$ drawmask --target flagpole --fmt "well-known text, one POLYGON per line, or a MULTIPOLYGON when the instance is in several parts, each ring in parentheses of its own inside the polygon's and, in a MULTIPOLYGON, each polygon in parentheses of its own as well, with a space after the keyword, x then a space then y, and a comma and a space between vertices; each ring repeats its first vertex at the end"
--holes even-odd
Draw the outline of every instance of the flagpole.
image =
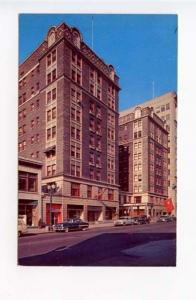
POLYGON ((155 97, 155 93, 154 84, 154 79, 152 82, 152 93, 153 99, 155 97))
POLYGON ((91 29, 92 37, 91 35, 92 41, 91 39, 92 45, 92 49, 93 51, 94 43, 94 19, 92 15, 92 31, 91 29))

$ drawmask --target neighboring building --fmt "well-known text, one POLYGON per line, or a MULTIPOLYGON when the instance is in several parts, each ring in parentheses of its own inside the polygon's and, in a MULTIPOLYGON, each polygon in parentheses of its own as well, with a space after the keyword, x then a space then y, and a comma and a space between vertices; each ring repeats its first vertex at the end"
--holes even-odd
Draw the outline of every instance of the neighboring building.
MULTIPOLYGON (((166 128, 169 133, 168 138, 168 197, 172 199, 175 208, 174 209, 173 214, 176 214, 177 206, 176 201, 177 201, 176 197, 177 189, 177 96, 175 92, 170 92, 160 96, 152 99, 138 105, 142 108, 147 107, 152 107, 157 115, 166 123, 166 128)), ((126 122, 127 118, 129 118, 129 114, 133 112, 136 106, 131 108, 124 111, 120 112, 120 116, 119 123, 126 122)))
POLYGON ((168 174, 168 133, 164 127, 164 123, 154 112, 152 108, 146 107, 147 108, 136 107, 129 115, 126 119, 121 119, 119 127, 119 169, 120 197, 120 214, 133 216, 138 215, 147 215, 153 217, 161 215, 165 212, 164 201, 168 196, 168 182, 167 178, 168 174))
POLYGON ((29 226, 38 226, 38 223, 41 217, 41 176, 42 162, 36 161, 31 159, 27 159, 19 156, 18 183, 18 215, 22 216, 25 222, 29 226))
MULTIPOLYGON (((119 207, 118 200, 118 95, 119 89, 117 76, 113 67, 107 64, 101 59, 84 43, 80 32, 76 28, 72 28, 63 23, 59 26, 50 28, 46 38, 40 46, 20 65, 19 72, 19 155, 29 158, 41 160, 43 164, 42 175, 42 186, 55 181, 58 187, 58 191, 52 199, 52 222, 61 221, 74 216, 78 216, 85 220, 94 221, 116 218, 119 207)), ((50 214, 49 198, 46 194, 43 200, 43 221, 49 224, 50 214)))

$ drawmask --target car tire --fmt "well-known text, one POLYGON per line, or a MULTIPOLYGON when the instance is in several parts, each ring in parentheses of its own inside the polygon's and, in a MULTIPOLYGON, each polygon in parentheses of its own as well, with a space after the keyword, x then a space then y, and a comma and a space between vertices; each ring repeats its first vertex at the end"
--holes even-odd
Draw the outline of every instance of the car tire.
POLYGON ((82 227, 82 231, 86 231, 88 228, 84 227, 83 229, 82 227))

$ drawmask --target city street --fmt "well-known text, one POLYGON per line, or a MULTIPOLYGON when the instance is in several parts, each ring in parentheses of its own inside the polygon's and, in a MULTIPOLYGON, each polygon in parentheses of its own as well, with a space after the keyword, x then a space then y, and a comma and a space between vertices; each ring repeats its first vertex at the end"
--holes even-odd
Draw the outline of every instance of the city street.
POLYGON ((158 223, 156 224, 136 225, 116 227, 112 227, 92 228, 86 231, 78 231, 66 233, 55 233, 33 234, 24 236, 19 238, 18 251, 19 265, 34 266, 176 266, 176 223, 158 223))

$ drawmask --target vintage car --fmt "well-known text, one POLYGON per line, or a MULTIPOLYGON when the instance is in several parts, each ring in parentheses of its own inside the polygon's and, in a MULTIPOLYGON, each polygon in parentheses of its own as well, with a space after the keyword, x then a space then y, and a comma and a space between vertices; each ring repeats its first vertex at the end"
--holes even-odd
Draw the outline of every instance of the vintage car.
POLYGON ((120 226, 127 225, 131 225, 135 224, 135 220, 132 218, 127 216, 123 216, 118 219, 114 221, 114 226, 120 226))
POLYGON ((22 218, 18 218, 18 235, 19 237, 25 233, 27 233, 27 226, 22 218))
POLYGON ((68 219, 67 221, 60 223, 55 224, 53 227, 53 229, 57 232, 67 232, 77 230, 84 230, 88 229, 89 225, 89 223, 84 221, 80 219, 68 219))

